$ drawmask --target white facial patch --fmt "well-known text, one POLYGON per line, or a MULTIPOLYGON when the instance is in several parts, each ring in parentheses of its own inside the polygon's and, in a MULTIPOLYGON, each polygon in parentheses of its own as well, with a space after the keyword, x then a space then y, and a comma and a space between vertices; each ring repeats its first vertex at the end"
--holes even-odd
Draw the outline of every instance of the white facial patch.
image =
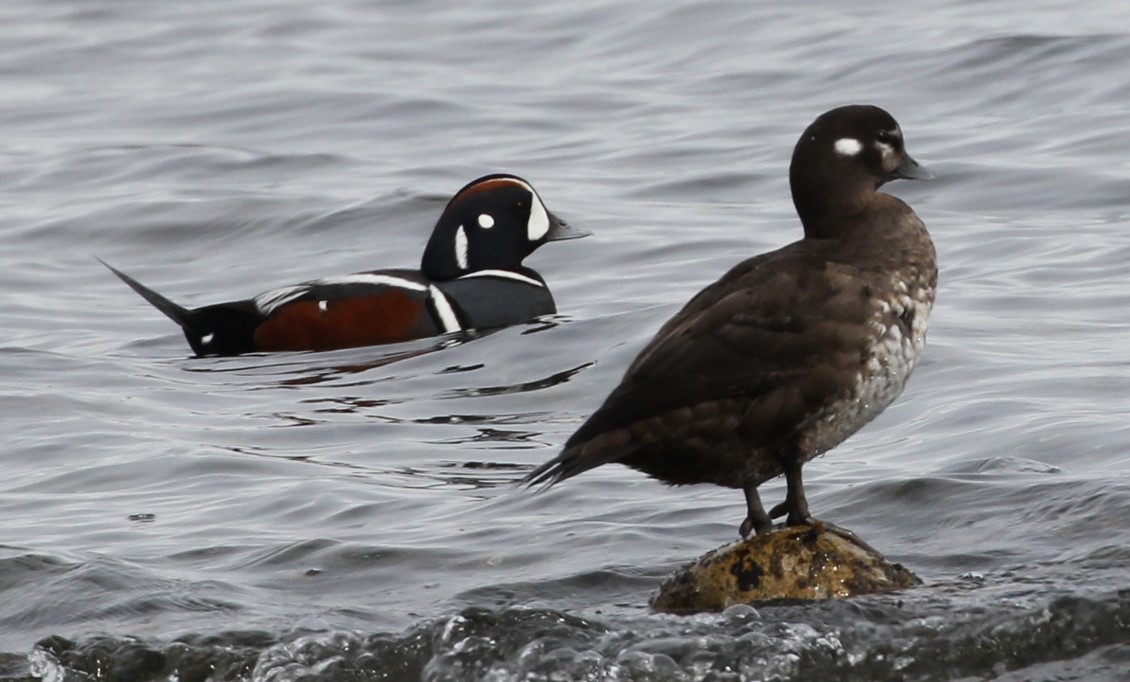
POLYGON ((211 344, 214 338, 214 333, 210 333, 201 337, 200 341, 201 341, 202 345, 206 346, 211 344))
POLYGON ((549 230, 550 224, 548 213, 544 206, 536 194, 533 194, 529 221, 527 227, 529 241, 537 241, 545 237, 549 230))
POLYGON ((541 240, 549 231, 550 223, 547 211, 536 192, 529 184, 515 178, 508 178, 507 181, 524 188, 531 195, 531 206, 527 226, 527 239, 532 242, 541 240))
POLYGON ((324 300, 318 301, 318 307, 321 312, 328 312, 328 301, 324 300))
MULTIPOLYGON (((895 147, 891 143, 884 140, 878 140, 875 145, 882 157, 887 158, 895 153, 895 147)), ((901 140, 901 129, 897 127, 888 131, 882 131, 886 138, 890 140, 901 140)))
POLYGON ((862 143, 858 140, 854 138, 840 138, 834 144, 834 148, 837 153, 844 156, 856 156, 862 151, 863 147, 862 143))
POLYGON ((479 215, 477 221, 479 226, 484 229, 489 229, 493 227, 495 223, 494 218, 490 215, 484 213, 479 215))
POLYGON ((529 241, 537 241, 541 239, 548 233, 550 226, 548 214, 538 195, 529 184, 520 181, 514 180, 512 181, 522 186, 531 194, 531 202, 530 213, 527 225, 527 237, 529 241))
POLYGON ((468 260, 468 240, 464 229, 461 224, 457 229, 455 236, 455 257, 457 265, 461 270, 467 268, 468 260))

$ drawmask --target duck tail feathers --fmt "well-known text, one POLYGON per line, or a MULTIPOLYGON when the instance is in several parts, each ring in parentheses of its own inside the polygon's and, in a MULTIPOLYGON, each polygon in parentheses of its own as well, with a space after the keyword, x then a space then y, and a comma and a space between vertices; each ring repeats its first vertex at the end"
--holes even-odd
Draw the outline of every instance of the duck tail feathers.
POLYGON ((98 258, 95 258, 148 302, 184 329, 198 333, 207 333, 199 329, 196 317, 192 312, 144 285, 135 279, 98 258))

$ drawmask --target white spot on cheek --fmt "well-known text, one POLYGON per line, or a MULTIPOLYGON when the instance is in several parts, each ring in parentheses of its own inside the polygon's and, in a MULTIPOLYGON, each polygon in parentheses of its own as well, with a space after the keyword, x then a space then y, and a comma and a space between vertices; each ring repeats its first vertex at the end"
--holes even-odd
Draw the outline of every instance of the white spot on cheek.
POLYGON ((489 229, 494 226, 495 222, 492 216, 486 213, 478 215, 478 225, 484 229, 489 229))
POLYGON ((318 307, 321 312, 326 312, 328 309, 328 302, 324 300, 322 300, 318 302, 318 307))
POLYGON ((468 242, 466 234, 462 225, 457 228, 455 239, 455 256, 457 264, 460 269, 466 269, 468 262, 468 242))
POLYGON ((201 337, 200 341, 201 341, 202 345, 210 345, 214 338, 214 333, 210 333, 201 337))
POLYGON ((834 148, 837 153, 844 156, 854 156, 860 153, 863 147, 859 140, 852 138, 841 138, 834 143, 834 148))
POLYGON ((876 146, 879 150, 882 156, 885 157, 892 155, 894 152, 893 146, 888 143, 884 142, 876 142, 876 146))

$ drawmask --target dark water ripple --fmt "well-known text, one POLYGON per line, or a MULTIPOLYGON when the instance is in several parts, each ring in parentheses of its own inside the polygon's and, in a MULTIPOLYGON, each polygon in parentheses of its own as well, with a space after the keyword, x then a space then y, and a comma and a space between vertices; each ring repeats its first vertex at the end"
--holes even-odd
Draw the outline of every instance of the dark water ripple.
POLYGON ((0 239, 0 430, 0 515, 0 678, 70 680, 612 679, 1120 680, 1129 668, 1130 383, 1125 343, 1130 175, 1129 13, 1120 3, 952 2, 918 6, 703 2, 529 4, 339 3, 35 3, 19 0, 0 5, 0 239), (512 483, 552 454, 608 391, 652 332, 692 294, 740 258, 797 238, 785 167, 798 131, 820 110, 851 101, 875 101, 899 117, 915 156, 938 172, 937 182, 891 186, 925 218, 937 243, 943 275, 926 356, 904 396, 861 434, 805 468, 813 506, 922 575, 923 588, 836 604, 763 606, 686 619, 648 614, 647 598, 673 568, 732 538, 743 506, 733 490, 668 489, 613 467, 535 496, 512 483), (201 304, 319 276, 416 263, 428 230, 450 193, 476 175, 501 169, 528 176, 554 211, 596 232, 591 239, 548 246, 530 259, 555 289, 560 316, 481 337, 326 353, 192 360, 179 334, 91 258, 102 257, 185 304, 201 304))

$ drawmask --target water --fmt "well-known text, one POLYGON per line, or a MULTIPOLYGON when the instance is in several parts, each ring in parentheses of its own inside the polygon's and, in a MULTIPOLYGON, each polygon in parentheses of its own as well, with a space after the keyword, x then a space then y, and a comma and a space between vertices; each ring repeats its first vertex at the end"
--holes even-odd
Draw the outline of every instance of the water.
MULTIPOLYGON (((1129 12, 1124 3, 944 2, 931 6, 712 2, 432 3, 294 2, 103 3, 10 1, 0 6, 0 289, 0 466, 0 677, 81 680, 555 679, 681 680, 1130 679, 1130 391, 1125 284, 1130 253, 1129 12), (859 435, 805 468, 813 512, 852 529, 927 581, 919 590, 829 604, 768 606, 694 618, 650 615, 646 601, 678 565, 733 539, 744 510, 739 493, 708 487, 670 490, 626 469, 608 466, 535 496, 511 483, 551 455, 606 394, 661 321, 737 260, 798 238, 785 172, 795 137, 820 111, 849 102, 876 102, 899 118, 912 153, 940 179, 892 186, 928 223, 938 247, 942 278, 925 357, 902 398, 859 435), (477 174, 511 171, 531 179, 551 209, 596 233, 590 239, 549 245, 529 260, 552 284, 561 315, 432 353, 430 345, 193 360, 177 330, 91 258, 98 255, 188 306, 240 297, 310 278, 415 263, 446 197, 477 174)), ((762 488, 768 505, 784 496, 777 481, 762 488)))

